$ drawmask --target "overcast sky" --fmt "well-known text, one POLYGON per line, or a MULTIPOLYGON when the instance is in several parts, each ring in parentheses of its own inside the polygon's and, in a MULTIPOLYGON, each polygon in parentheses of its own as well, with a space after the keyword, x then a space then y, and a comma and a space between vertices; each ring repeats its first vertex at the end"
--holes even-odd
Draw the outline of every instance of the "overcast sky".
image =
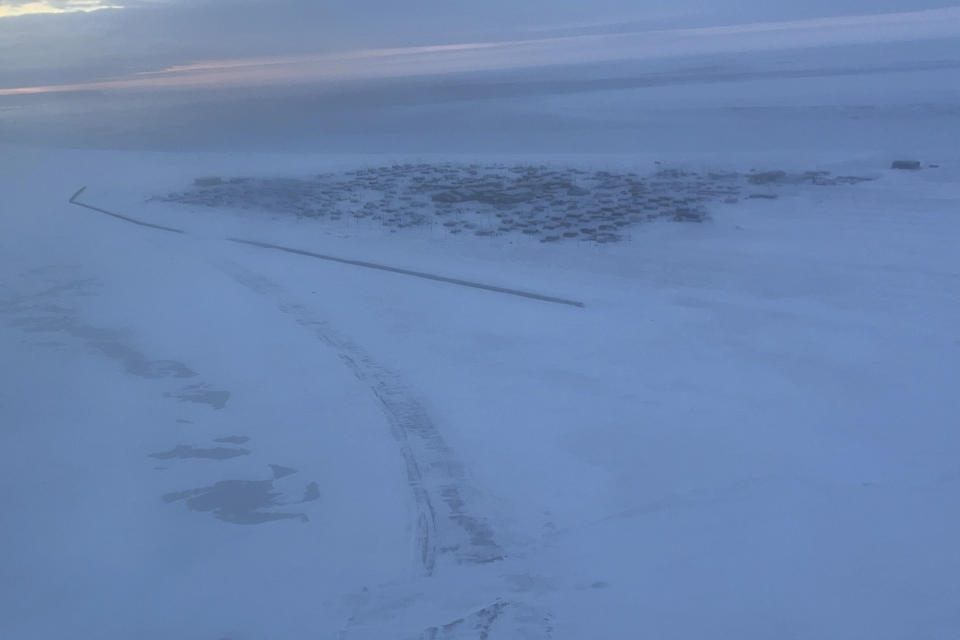
POLYGON ((876 39, 918 39, 960 35, 960 10, 953 3, 930 0, 679 0, 668 2, 645 0, 216 0, 0 0, 0 90, 10 91, 27 87, 68 85, 64 88, 96 87, 214 85, 312 82, 329 78, 405 75, 547 64, 704 53, 731 47, 747 50, 793 46, 817 46, 876 39))

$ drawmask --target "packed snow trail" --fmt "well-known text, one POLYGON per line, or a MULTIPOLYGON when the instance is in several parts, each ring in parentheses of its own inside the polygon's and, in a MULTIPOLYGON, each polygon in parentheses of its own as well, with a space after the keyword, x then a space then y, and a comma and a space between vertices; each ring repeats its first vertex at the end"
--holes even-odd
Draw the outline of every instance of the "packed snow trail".
POLYGON ((341 334, 305 306, 288 300, 278 285, 237 265, 224 268, 236 281, 259 294, 270 297, 282 312, 293 317, 298 324, 311 332, 332 349, 357 378, 368 386, 380 405, 391 427, 391 433, 403 456, 407 478, 417 509, 415 546, 417 561, 426 575, 433 575, 439 555, 449 554, 459 563, 486 563, 502 559, 504 553, 488 520, 475 514, 469 498, 478 492, 467 485, 464 468, 447 444, 416 394, 404 384, 400 376, 378 363, 359 346, 341 334))
POLYGON ((396 636, 420 640, 467 640, 488 638, 496 625, 506 636, 546 640, 552 637, 553 616, 515 592, 506 598, 503 593, 517 590, 485 575, 463 574, 469 567, 505 561, 508 556, 489 517, 478 514, 482 493, 471 484, 463 465, 445 441, 416 392, 407 385, 397 373, 384 366, 307 307, 290 299, 280 285, 233 262, 220 264, 222 269, 239 284, 272 300, 278 308, 336 352, 337 356, 375 396, 390 426, 391 433, 403 457, 407 481, 416 507, 413 552, 421 577, 380 586, 354 601, 339 637, 355 639, 382 638, 385 624, 391 634, 403 633, 394 617, 403 615, 416 602, 425 603, 424 590, 442 590, 446 584, 474 583, 479 593, 489 593, 490 603, 457 617, 430 624, 414 635, 396 636), (434 587, 423 583, 423 578, 433 582, 444 565, 447 570, 434 587))

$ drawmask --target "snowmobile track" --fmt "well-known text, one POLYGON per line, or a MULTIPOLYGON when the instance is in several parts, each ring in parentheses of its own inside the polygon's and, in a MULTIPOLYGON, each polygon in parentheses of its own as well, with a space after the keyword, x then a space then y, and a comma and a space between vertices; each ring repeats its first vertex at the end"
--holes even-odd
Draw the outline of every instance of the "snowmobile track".
POLYGON ((276 300, 280 310, 294 318, 298 324, 309 330, 332 349, 357 378, 369 387, 382 409, 403 458, 407 480, 417 509, 415 552, 418 564, 426 575, 433 575, 439 555, 450 555, 459 564, 478 564, 498 561, 505 556, 489 523, 474 513, 470 502, 479 492, 470 487, 463 467, 445 441, 417 395, 393 372, 378 363, 356 344, 339 334, 326 322, 319 319, 306 307, 286 300, 283 292, 275 283, 232 264, 227 271, 232 278, 247 288, 276 300))

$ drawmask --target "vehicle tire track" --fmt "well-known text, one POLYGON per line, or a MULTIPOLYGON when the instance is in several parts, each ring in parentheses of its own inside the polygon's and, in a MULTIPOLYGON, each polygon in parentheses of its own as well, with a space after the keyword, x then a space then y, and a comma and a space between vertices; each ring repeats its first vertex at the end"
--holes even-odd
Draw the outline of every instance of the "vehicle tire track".
POLYGON ((358 345, 341 334, 303 305, 290 301, 278 284, 235 264, 221 265, 231 278, 250 290, 273 299, 279 309, 330 347, 359 380, 369 387, 382 409, 403 459, 406 476, 417 510, 416 530, 414 539, 416 562, 427 576, 434 574, 440 557, 449 556, 458 564, 478 564, 498 561, 505 557, 490 522, 475 513, 470 501, 480 493, 469 486, 464 468, 444 439, 415 392, 404 383, 399 375, 378 363, 358 345))

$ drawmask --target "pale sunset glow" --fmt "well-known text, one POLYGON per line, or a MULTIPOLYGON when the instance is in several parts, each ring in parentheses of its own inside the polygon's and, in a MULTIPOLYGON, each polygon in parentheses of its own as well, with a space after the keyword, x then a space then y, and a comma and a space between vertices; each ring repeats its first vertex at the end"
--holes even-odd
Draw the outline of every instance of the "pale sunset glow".
POLYGON ((97 81, 0 89, 0 96, 93 90, 200 88, 301 84, 346 79, 367 79, 533 67, 557 64, 580 64, 619 60, 645 60, 683 56, 837 46, 849 44, 930 39, 960 36, 960 7, 923 11, 725 25, 714 27, 637 31, 624 33, 389 48, 366 49, 322 54, 201 61, 97 81))
POLYGON ((76 12, 90 12, 108 9, 124 8, 120 5, 108 4, 95 0, 78 0, 58 6, 42 0, 20 4, 8 5, 0 5, 0 18, 5 18, 39 14, 56 14, 76 12))

